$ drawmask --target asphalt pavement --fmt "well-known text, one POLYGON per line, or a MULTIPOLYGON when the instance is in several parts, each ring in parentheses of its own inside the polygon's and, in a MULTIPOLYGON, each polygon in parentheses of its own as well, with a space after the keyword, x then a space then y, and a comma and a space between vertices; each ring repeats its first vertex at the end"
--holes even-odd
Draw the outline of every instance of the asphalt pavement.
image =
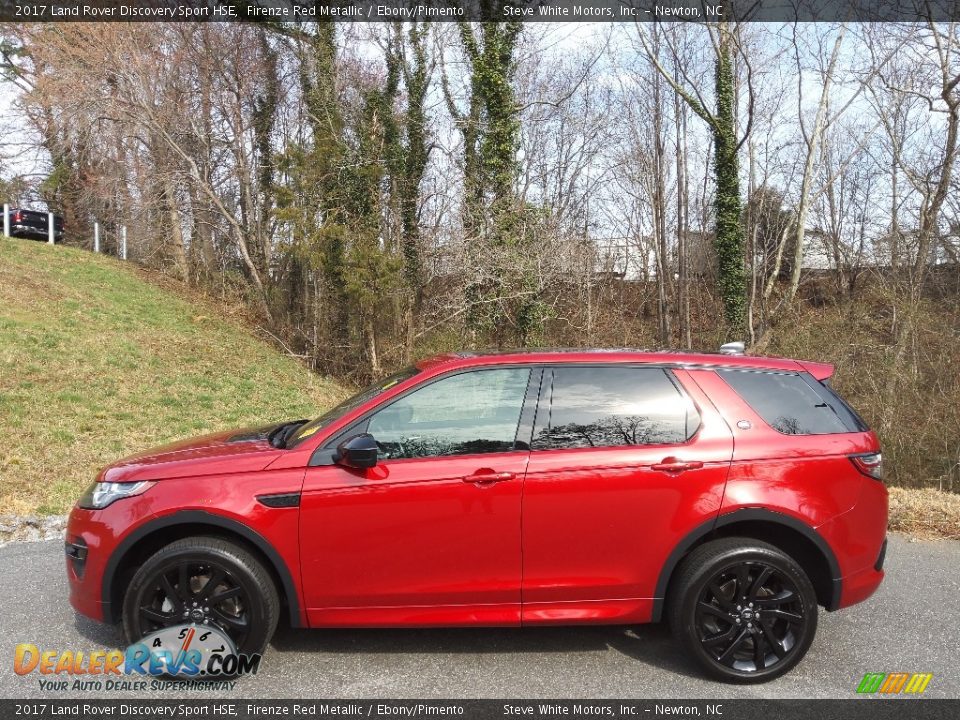
POLYGON ((925 697, 960 698, 960 541, 923 542, 892 535, 886 561, 887 577, 878 592, 864 604, 834 613, 822 612, 815 642, 803 662, 785 677, 760 686, 730 686, 705 679, 673 640, 665 624, 626 628, 597 626, 564 628, 399 630, 297 630, 281 627, 264 657, 258 675, 241 679, 234 689, 217 692, 182 689, 141 692, 57 692, 40 690, 37 673, 18 677, 13 671, 14 645, 28 641, 42 649, 90 651, 123 647, 120 629, 91 622, 75 614, 68 603, 61 542, 14 543, 0 548, 0 698, 212 698, 499 698, 851 698, 865 672, 928 672, 934 675, 925 697))

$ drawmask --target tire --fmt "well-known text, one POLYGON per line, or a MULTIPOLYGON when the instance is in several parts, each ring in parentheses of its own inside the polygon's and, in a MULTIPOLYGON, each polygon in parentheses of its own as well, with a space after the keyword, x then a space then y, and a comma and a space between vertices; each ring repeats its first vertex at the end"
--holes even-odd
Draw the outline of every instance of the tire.
POLYGON ((211 624, 224 631, 233 640, 238 652, 247 654, 262 653, 276 629, 280 612, 280 602, 275 584, 262 562, 244 547, 220 538, 199 536, 182 539, 166 545, 146 560, 136 572, 126 590, 123 605, 123 627, 129 643, 133 643, 150 633, 168 626, 192 622, 211 624), (204 594, 210 597, 196 609, 205 616, 184 620, 182 611, 190 612, 196 599, 202 599, 204 594), (182 593, 180 580, 183 576, 189 578, 182 593), (207 591, 207 584, 216 578, 218 584, 207 591))
POLYGON ((805 572, 792 558, 770 544, 748 538, 722 538, 698 547, 683 559, 671 581, 667 610, 672 632, 709 675, 722 681, 736 683, 756 683, 769 681, 786 673, 802 659, 811 645, 816 631, 818 612, 815 592, 805 572))

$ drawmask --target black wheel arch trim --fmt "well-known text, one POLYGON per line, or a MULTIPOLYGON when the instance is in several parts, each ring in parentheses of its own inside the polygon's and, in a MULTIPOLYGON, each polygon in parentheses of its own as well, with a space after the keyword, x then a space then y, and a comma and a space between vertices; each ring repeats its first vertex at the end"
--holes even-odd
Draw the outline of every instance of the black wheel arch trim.
POLYGON ((112 593, 118 567, 133 547, 147 536, 159 530, 184 525, 206 525, 212 528, 227 530, 238 535, 262 552, 280 579, 287 602, 291 627, 303 627, 300 617, 300 603, 297 588, 286 562, 267 540, 253 529, 234 519, 213 513, 197 510, 184 510, 150 520, 129 533, 119 544, 107 561, 103 576, 101 590, 101 603, 105 622, 118 622, 120 610, 112 605, 112 593))
POLYGON ((730 513, 722 514, 701 524, 685 536, 674 548, 668 556, 661 569, 655 590, 651 621, 658 622, 662 618, 668 584, 676 566, 697 542, 717 529, 737 522, 752 521, 760 521, 783 525, 798 532, 813 543, 822 554, 827 563, 831 578, 831 595, 829 604, 825 606, 828 611, 836 610, 839 606, 842 589, 842 578, 836 557, 826 540, 811 526, 790 516, 762 508, 744 508, 730 513))

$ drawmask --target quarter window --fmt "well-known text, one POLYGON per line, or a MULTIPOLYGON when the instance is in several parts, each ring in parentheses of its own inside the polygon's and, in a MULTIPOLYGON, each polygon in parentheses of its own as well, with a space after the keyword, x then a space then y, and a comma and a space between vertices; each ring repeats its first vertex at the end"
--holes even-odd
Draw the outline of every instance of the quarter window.
POLYGON ((766 423, 781 433, 792 435, 844 433, 859 430, 858 419, 840 403, 838 398, 831 398, 831 394, 826 392, 820 393, 800 375, 762 371, 732 370, 718 370, 720 375, 766 423))
POLYGON ((656 368, 615 367, 557 367, 545 374, 544 383, 550 383, 547 403, 542 403, 537 416, 532 449, 545 449, 626 446, 682 443, 691 437, 699 425, 699 416, 693 404, 680 391, 666 371, 656 368))
POLYGON ((529 368, 501 368, 462 373, 438 380, 410 393, 372 415, 367 428, 380 445, 381 456, 387 459, 440 456, 513 451, 530 372, 529 368))

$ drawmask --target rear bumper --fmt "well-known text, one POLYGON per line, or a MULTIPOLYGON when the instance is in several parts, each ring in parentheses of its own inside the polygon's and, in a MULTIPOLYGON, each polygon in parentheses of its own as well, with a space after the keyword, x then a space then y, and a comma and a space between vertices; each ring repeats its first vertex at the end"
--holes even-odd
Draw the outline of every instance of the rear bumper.
POLYGON ((839 607, 847 607, 866 600, 877 590, 885 575, 884 571, 872 568, 868 568, 850 576, 843 578, 841 599, 839 607))
MULTIPOLYGON (((19 224, 12 224, 10 228, 11 236, 16 237, 44 238, 48 238, 48 229, 19 224)), ((63 235, 63 230, 54 230, 54 239, 61 239, 63 235)))
POLYGON ((874 566, 874 570, 878 571, 882 571, 884 565, 888 543, 887 537, 885 538, 881 547, 881 550, 879 554, 876 562, 874 566))
POLYGON ((866 600, 877 590, 885 575, 883 568, 886 554, 887 542, 886 536, 888 517, 888 492, 882 482, 865 477, 857 503, 849 510, 821 526, 818 530, 835 552, 841 576, 834 581, 840 585, 839 601, 831 609, 844 608, 866 600))

